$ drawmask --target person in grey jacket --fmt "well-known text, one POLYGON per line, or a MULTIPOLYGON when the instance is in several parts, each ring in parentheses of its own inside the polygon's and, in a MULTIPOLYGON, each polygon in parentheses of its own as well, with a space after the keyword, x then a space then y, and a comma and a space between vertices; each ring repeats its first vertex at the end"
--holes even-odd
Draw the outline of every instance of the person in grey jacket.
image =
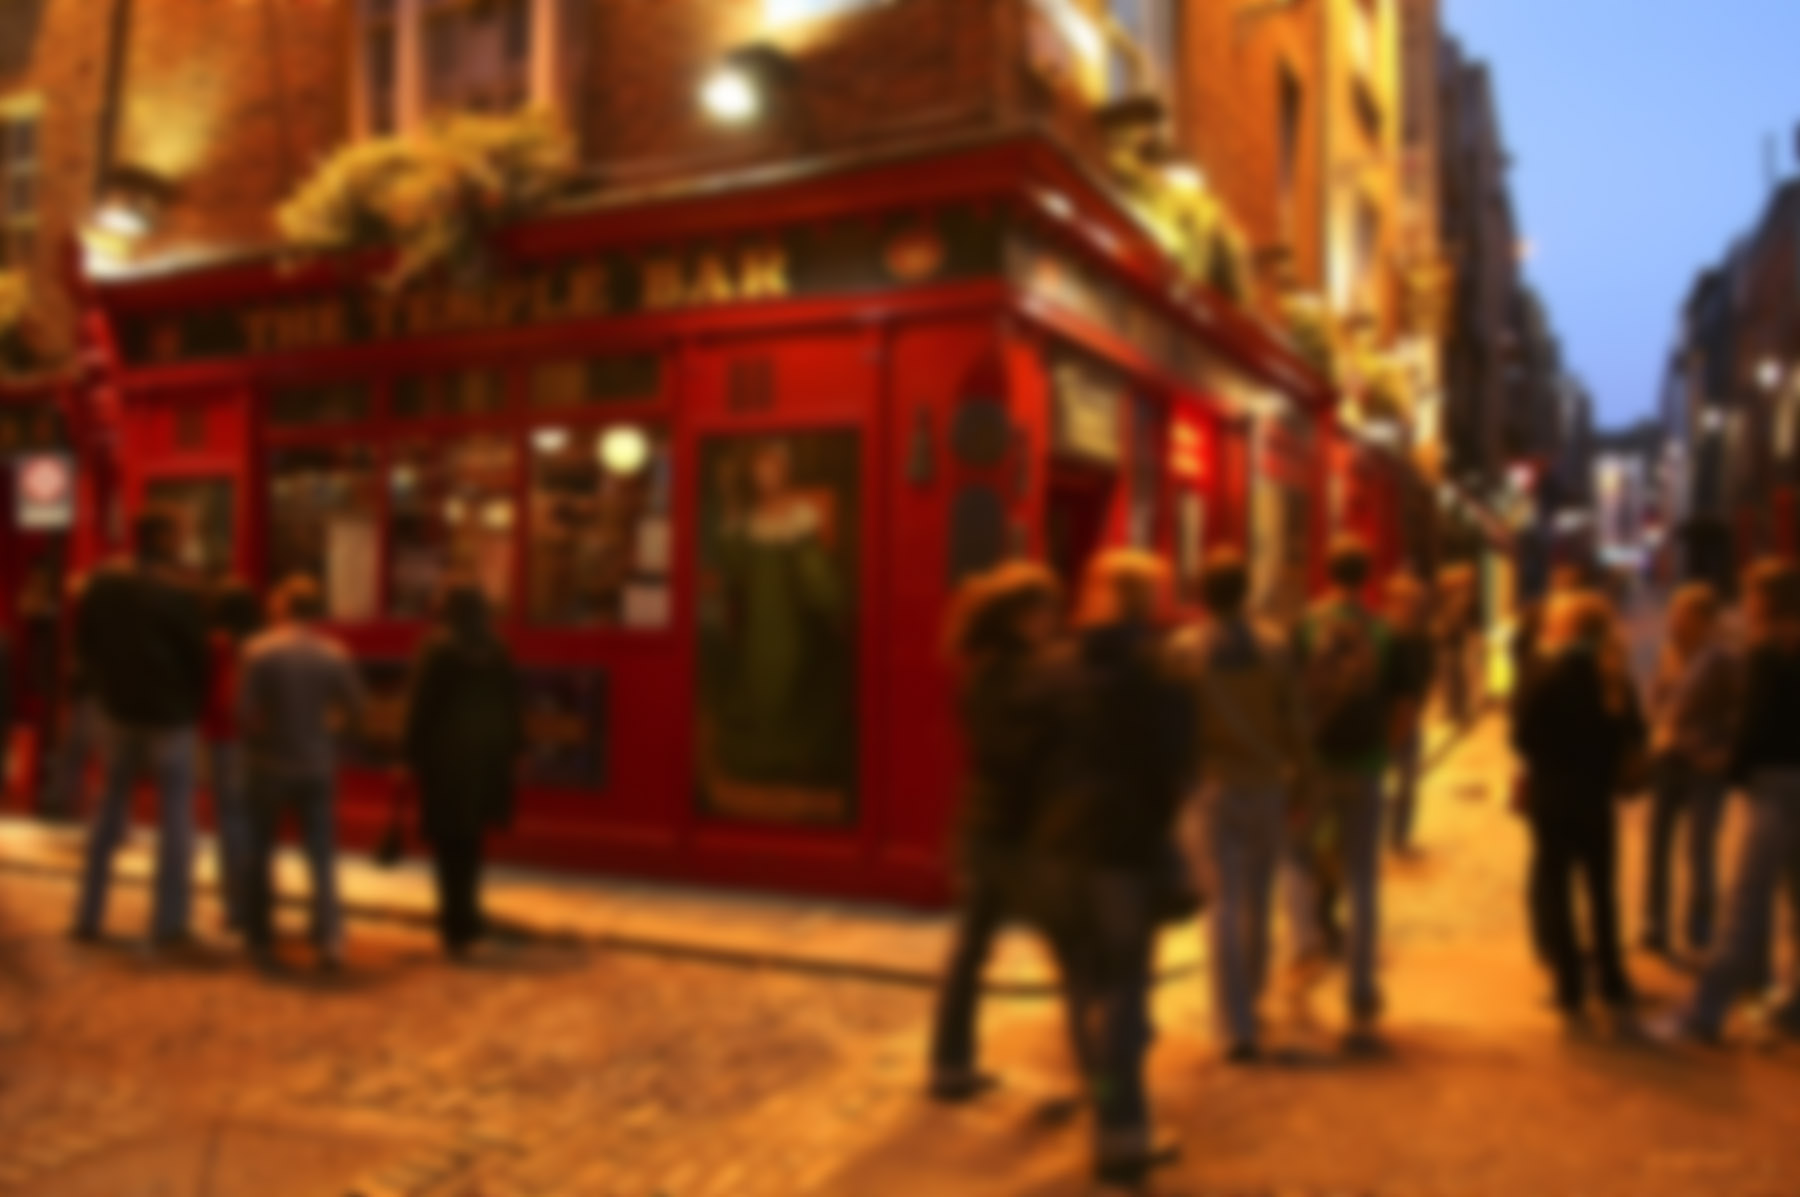
POLYGON ((1687 899, 1683 932, 1688 950, 1703 954, 1712 942, 1718 884, 1717 867, 1720 828, 1730 786, 1726 777, 1739 714, 1741 682, 1739 661, 1719 636, 1719 600, 1711 587, 1701 582, 1681 589, 1670 607, 1667 638, 1651 690, 1652 749, 1656 773, 1649 840, 1642 942, 1645 949, 1665 954, 1671 949, 1672 861, 1677 830, 1686 822, 1687 899))
POLYGON ((1250 582, 1245 561, 1236 550, 1219 550, 1208 557, 1200 587, 1209 622, 1182 634, 1174 646, 1178 667, 1194 690, 1200 784, 1191 836, 1214 903, 1211 924, 1215 1019, 1229 1061, 1245 1064, 1259 1058, 1256 1011, 1268 971, 1273 894, 1284 845, 1288 796, 1308 757, 1297 672, 1282 636, 1253 624, 1244 611, 1250 582))

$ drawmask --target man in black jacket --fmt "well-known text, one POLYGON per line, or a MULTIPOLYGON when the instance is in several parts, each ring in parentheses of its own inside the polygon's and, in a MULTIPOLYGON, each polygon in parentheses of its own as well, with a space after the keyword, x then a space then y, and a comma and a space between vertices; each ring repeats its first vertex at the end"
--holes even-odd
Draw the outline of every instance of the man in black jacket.
POLYGON ((176 945, 188 939, 198 722, 206 694, 209 668, 204 612, 199 596, 176 576, 175 525, 164 515, 146 514, 134 524, 134 559, 97 572, 86 590, 76 616, 77 649, 89 672, 106 725, 105 789, 90 837, 73 933, 77 939, 94 940, 101 932, 113 854, 126 829, 132 785, 147 773, 157 786, 160 828, 151 934, 155 945, 176 945))

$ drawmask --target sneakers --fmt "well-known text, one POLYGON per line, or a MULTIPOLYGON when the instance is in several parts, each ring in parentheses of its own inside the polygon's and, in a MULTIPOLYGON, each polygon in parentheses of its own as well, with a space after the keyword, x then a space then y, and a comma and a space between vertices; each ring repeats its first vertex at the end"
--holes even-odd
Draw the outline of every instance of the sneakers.
POLYGON ((1378 1019, 1372 1016, 1357 1017, 1343 1036, 1342 1047, 1347 1054, 1365 1056, 1384 1054, 1389 1046, 1381 1033, 1378 1019))
POLYGON ((940 1069, 933 1072, 927 1087, 928 1096, 935 1101, 948 1104, 957 1104, 969 1101, 997 1087, 999 1079, 992 1074, 969 1069, 940 1069))
POLYGON ((1173 1137, 1153 1134, 1148 1128, 1103 1131, 1100 1136, 1094 1178, 1102 1184, 1130 1187, 1139 1186, 1154 1170, 1174 1164, 1180 1157, 1180 1145, 1173 1137))

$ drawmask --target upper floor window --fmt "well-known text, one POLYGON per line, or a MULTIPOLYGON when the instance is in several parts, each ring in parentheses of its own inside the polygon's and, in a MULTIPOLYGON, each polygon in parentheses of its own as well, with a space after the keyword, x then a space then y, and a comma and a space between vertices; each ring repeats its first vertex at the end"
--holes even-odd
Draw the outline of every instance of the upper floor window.
POLYGON ((1378 10, 1379 0, 1352 0, 1349 39, 1350 51, 1354 67, 1365 77, 1374 76, 1377 68, 1380 14, 1378 10))
POLYGON ((546 52, 556 44, 559 0, 362 0, 361 61, 361 96, 364 127, 374 136, 403 132, 439 113, 460 111, 505 112, 531 105, 553 106, 556 84, 553 74, 556 55, 546 52))
POLYGON ((37 246, 38 183, 40 154, 38 113, 34 110, 9 113, 0 108, 0 266, 27 267, 33 260, 37 246))

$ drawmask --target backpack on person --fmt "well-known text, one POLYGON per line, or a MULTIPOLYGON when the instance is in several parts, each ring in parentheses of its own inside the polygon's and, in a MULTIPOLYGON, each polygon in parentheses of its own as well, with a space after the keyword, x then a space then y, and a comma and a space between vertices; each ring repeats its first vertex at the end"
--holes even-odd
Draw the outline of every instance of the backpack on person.
POLYGON ((1316 610, 1306 619, 1301 631, 1302 693, 1310 719, 1314 751, 1325 760, 1350 759, 1384 750, 1389 732, 1386 677, 1390 641, 1382 622, 1352 603, 1331 603, 1316 610))

